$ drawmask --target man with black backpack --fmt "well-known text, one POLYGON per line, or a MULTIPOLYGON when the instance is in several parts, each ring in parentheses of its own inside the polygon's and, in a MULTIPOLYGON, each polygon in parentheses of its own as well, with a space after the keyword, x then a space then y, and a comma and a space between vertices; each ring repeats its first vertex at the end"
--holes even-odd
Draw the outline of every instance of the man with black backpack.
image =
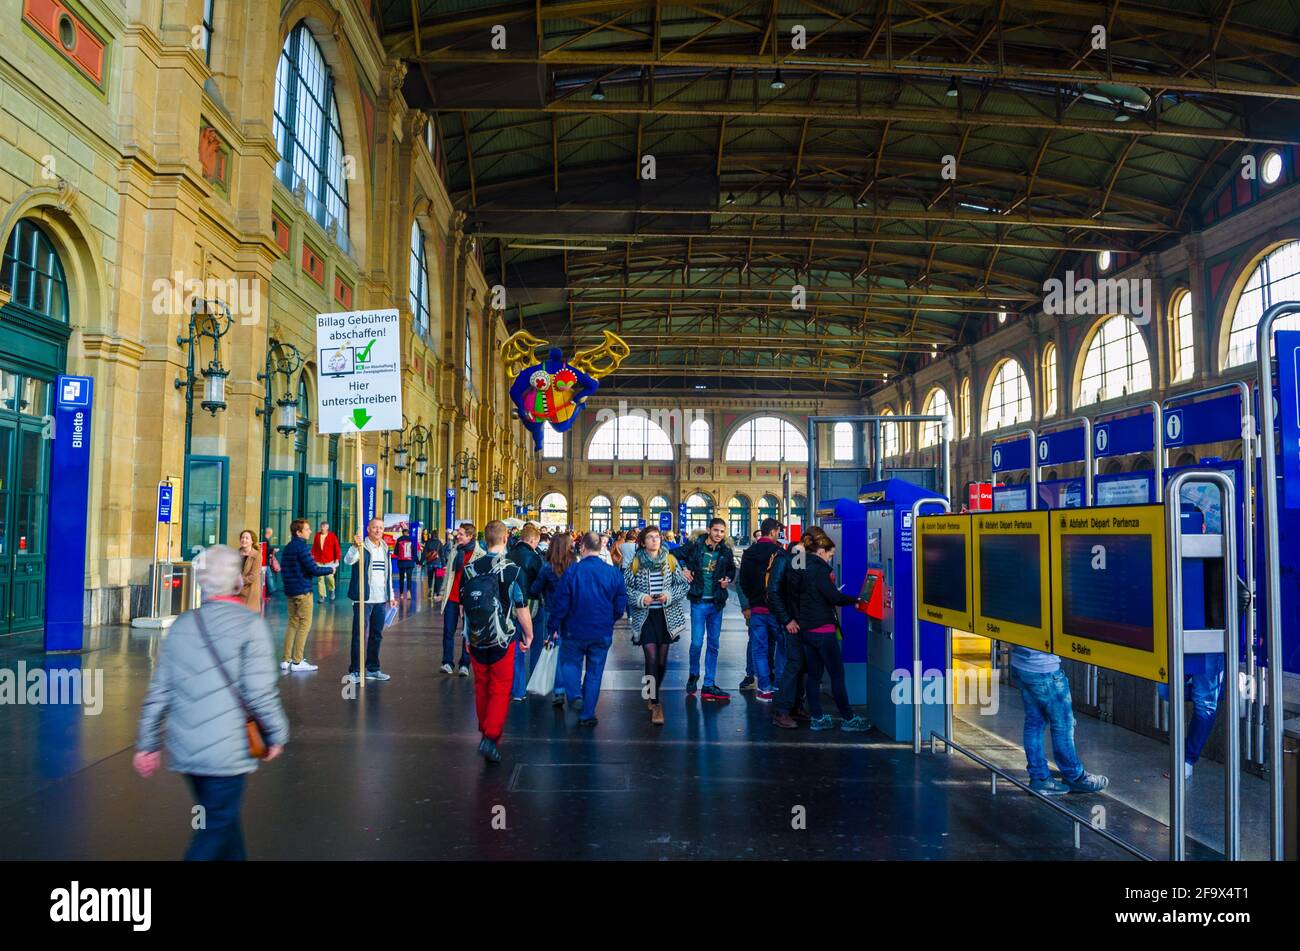
POLYGON ((484 529, 487 553, 466 565, 460 587, 460 605, 464 614, 475 688, 476 710, 482 739, 478 751, 490 763, 500 763, 501 756, 497 745, 504 729, 514 671, 514 654, 517 649, 528 651, 533 638, 532 624, 525 593, 521 585, 522 569, 505 556, 509 530, 501 520, 492 520, 484 529), (523 630, 523 637, 515 644, 516 623, 523 630))
POLYGON ((775 693, 774 673, 769 663, 769 645, 779 637, 779 629, 768 605, 767 586, 776 563, 789 557, 777 540, 783 526, 776 518, 764 518, 760 526, 758 540, 744 551, 739 568, 739 585, 743 609, 748 623, 748 666, 754 673, 748 673, 740 688, 745 689, 752 676, 756 682, 756 699, 763 702, 771 702, 775 693))

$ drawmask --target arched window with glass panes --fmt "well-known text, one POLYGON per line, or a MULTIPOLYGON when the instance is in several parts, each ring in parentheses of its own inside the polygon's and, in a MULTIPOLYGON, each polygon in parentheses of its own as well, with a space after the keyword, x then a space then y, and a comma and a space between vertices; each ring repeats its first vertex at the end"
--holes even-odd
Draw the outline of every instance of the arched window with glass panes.
MULTIPOLYGON (((881 422, 880 427, 880 449, 881 457, 885 459, 896 457, 900 454, 901 443, 898 423, 892 422, 881 422)), ((894 416, 894 411, 890 408, 885 408, 880 415, 885 416, 894 416)))
POLYGON ((274 132, 280 159, 276 174, 286 187, 301 194, 306 210, 325 229, 334 227, 340 244, 346 248, 349 230, 348 197, 342 131, 332 75, 319 46, 305 22, 300 22, 290 34, 283 47, 277 68, 274 105, 274 132))
POLYGON ((966 376, 962 379, 960 390, 961 436, 966 439, 971 436, 972 420, 972 411, 971 406, 972 396, 970 376, 966 376))
MULTIPOLYGON (((1300 300, 1300 241, 1291 241, 1266 254, 1254 268, 1241 293, 1234 311, 1227 343, 1227 353, 1223 365, 1225 369, 1255 362, 1257 325, 1265 310, 1277 302, 1300 300)), ((1300 314, 1278 318, 1273 327, 1278 330, 1300 330, 1300 314)))
POLYGON ((542 497, 540 504, 541 524, 554 528, 567 527, 569 523, 567 503, 567 499, 562 493, 552 492, 542 497))
POLYGON ((424 235, 418 223, 413 221, 411 235, 409 293, 409 299, 416 332, 422 336, 427 337, 430 329, 430 319, 428 270, 424 235))
POLYGON ((996 365, 988 391, 988 399, 983 426, 984 431, 994 431, 1016 423, 1029 421, 1032 417, 1032 408, 1029 383, 1022 369, 1014 359, 1006 358, 996 365))
POLYGON ((710 457, 710 429, 708 421, 703 419, 696 419, 691 422, 688 432, 689 436, 689 458, 706 459, 710 457))
POLYGON ((728 440, 724 454, 727 461, 773 461, 808 462, 808 449, 806 439, 790 422, 774 417, 759 417, 741 424, 728 440))
POLYGON ((750 532, 750 504, 748 496, 737 494, 728 501, 728 533, 738 542, 742 544, 747 543, 750 532))
POLYGON ((648 525, 659 526, 662 520, 661 517, 662 513, 669 513, 669 526, 672 522, 673 507, 668 498, 662 495, 656 495, 650 500, 649 510, 648 525))
POLYGON ((687 511, 686 532, 689 533, 706 529, 713 516, 713 499, 705 493, 692 493, 686 500, 687 511))
POLYGON ((1171 309, 1173 315, 1170 325, 1170 339, 1172 366, 1171 382, 1178 383, 1192 379, 1195 371, 1195 348, 1192 309, 1193 299, 1190 291, 1183 290, 1178 293, 1171 309))
POLYGON ((636 528, 642 516, 641 504, 640 499, 632 495, 625 495, 620 499, 619 512, 619 529, 636 528))
MULTIPOLYGON (((923 404, 922 415, 934 415, 941 416, 951 419, 951 406, 946 393, 941 387, 935 387, 930 391, 923 404)), ((920 448, 926 448, 939 445, 942 437, 943 424, 936 422, 922 423, 922 428, 920 436, 920 448)))
POLYGON ((615 417, 600 424, 595 431, 588 447, 587 458, 594 460, 671 460, 673 456, 672 446, 667 432, 657 423, 642 415, 631 414, 615 417))
POLYGON ((1115 315, 1104 319, 1096 329, 1085 352, 1077 406, 1084 406, 1149 390, 1152 384, 1151 369, 1146 345, 1139 327, 1126 315, 1115 315))
POLYGON ((543 429, 543 438, 542 457, 549 459, 564 458, 564 434, 547 425, 543 429))
POLYGON ((1055 344, 1049 343, 1044 347, 1041 363, 1043 394, 1043 417, 1049 417, 1055 415, 1058 407, 1057 402, 1057 350, 1055 344))
POLYGON ((590 529, 599 532, 608 532, 612 526, 612 506, 609 498, 602 494, 592 498, 590 505, 590 529))
POLYGON ((851 462, 855 461, 855 454, 854 425, 848 422, 837 422, 833 428, 833 459, 838 462, 843 461, 851 462))

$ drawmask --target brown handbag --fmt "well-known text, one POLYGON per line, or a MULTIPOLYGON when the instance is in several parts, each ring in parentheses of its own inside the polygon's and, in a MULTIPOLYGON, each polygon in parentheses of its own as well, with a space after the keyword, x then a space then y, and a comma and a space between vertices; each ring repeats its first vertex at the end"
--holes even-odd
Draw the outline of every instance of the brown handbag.
POLYGON ((200 608, 194 614, 200 634, 216 666, 238 703, 246 718, 245 726, 250 757, 259 760, 265 759, 269 752, 261 726, 244 701, 240 693, 227 673, 209 638, 200 608))

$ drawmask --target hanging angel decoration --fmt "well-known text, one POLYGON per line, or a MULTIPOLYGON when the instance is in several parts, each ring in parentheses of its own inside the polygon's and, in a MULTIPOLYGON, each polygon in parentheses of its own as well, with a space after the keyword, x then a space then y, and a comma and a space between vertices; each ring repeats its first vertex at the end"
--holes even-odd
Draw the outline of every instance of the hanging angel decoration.
POLYGON ((599 380, 614 371, 630 353, 628 345, 616 334, 605 330, 602 344, 577 353, 567 363, 560 348, 551 347, 543 361, 537 362, 535 351, 548 343, 524 331, 517 331, 501 345, 500 354, 508 374, 516 377, 509 393, 520 418, 534 438, 535 450, 541 452, 545 426, 549 424, 556 432, 565 432, 572 426, 582 405, 599 387, 599 380))

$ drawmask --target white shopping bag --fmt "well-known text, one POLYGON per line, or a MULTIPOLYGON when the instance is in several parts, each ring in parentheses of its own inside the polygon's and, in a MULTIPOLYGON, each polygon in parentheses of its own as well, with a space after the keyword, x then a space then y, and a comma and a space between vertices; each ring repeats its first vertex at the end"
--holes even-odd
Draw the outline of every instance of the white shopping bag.
POLYGON ((527 694, 541 696, 548 696, 553 692, 557 673, 558 659, 558 648, 552 643, 548 643, 542 649, 542 653, 532 674, 527 682, 527 694))

